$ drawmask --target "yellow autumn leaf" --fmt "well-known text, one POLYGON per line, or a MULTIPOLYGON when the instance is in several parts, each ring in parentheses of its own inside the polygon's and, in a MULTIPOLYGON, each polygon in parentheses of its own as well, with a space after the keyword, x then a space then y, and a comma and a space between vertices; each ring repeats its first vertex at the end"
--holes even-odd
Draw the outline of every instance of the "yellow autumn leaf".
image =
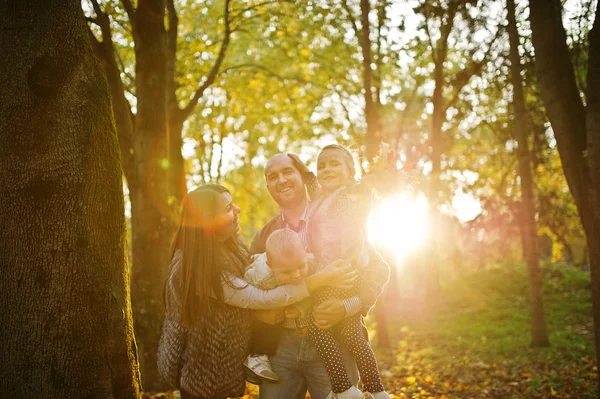
POLYGON ((304 48, 300 50, 300 55, 301 55, 305 57, 309 56, 311 53, 312 52, 308 49, 304 48))
POLYGON ((410 384, 414 384, 416 382, 416 378, 413 376, 409 376, 411 377, 407 377, 407 382, 410 384))

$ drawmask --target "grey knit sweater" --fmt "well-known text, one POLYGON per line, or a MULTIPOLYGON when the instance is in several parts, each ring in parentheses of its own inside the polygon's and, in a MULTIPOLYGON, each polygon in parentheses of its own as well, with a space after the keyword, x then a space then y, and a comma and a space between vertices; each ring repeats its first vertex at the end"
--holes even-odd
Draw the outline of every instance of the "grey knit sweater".
POLYGON ((166 286, 167 306, 163 329, 158 351, 158 367, 161 374, 170 384, 190 394, 206 398, 219 397, 235 397, 244 395, 245 377, 243 362, 248 353, 250 322, 249 310, 228 305, 215 299, 211 305, 212 312, 193 328, 185 328, 178 322, 181 303, 179 293, 181 256, 179 252, 173 258, 166 286))

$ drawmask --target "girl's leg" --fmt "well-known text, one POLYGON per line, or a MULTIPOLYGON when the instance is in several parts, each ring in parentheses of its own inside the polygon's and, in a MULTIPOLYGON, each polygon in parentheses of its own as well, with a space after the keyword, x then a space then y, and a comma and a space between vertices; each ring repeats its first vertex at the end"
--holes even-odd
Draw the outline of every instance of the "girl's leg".
POLYGON ((366 390, 371 393, 384 391, 377 364, 376 359, 368 341, 364 335, 362 330, 361 317, 358 315, 344 319, 340 323, 339 328, 339 332, 345 345, 356 360, 361 380, 366 390))
MULTIPOLYGON (((332 391, 338 393, 348 390, 352 385, 348 377, 340 351, 339 345, 330 330, 322 330, 315 326, 314 321, 311 314, 311 321, 309 325, 309 337, 315 346, 325 366, 328 375, 331 381, 332 391)), ((320 303, 329 298, 334 297, 335 291, 326 287, 317 293, 316 303, 320 303)))

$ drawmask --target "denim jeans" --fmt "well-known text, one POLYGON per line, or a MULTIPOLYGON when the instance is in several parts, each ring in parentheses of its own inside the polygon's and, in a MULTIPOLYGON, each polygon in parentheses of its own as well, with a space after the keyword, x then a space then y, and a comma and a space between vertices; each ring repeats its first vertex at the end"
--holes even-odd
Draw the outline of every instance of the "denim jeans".
MULTIPOLYGON (((273 383, 264 380, 260 387, 260 399, 304 399, 307 391, 310 393, 312 399, 325 399, 331 390, 331 385, 325 368, 314 346, 307 335, 302 335, 293 330, 283 328, 276 354, 269 357, 274 372, 279 375, 281 381, 273 383)), ((358 381, 358 372, 354 361, 344 349, 342 353, 350 379, 355 386, 358 381)))

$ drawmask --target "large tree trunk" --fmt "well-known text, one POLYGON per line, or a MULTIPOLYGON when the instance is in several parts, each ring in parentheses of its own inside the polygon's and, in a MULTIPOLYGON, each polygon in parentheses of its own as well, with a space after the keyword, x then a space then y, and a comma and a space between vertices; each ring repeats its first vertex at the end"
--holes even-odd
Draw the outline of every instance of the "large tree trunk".
POLYGON ((131 398, 141 396, 129 297, 128 270, 125 254, 125 227, 121 172, 117 140, 105 78, 91 48, 85 20, 78 1, 58 2, 24 1, 0 4, 0 52, 8 55, 0 65, 0 263, 0 317, 3 326, 0 330, 0 388, 1 396, 25 398, 131 398))
POLYGON ((584 229, 589 250, 595 338, 596 360, 600 365, 600 120, 600 23, 597 9, 594 26, 590 34, 587 94, 587 107, 584 106, 578 90, 568 48, 566 42, 566 34, 562 21, 560 0, 530 0, 530 18, 532 30, 532 39, 536 55, 537 74, 545 107, 554 132, 564 172, 579 213, 584 229))
POLYGON ((161 292, 169 259, 171 242, 176 221, 174 216, 181 199, 187 190, 186 186, 184 162, 181 152, 183 126, 207 88, 214 83, 227 50, 231 34, 229 12, 229 0, 225 0, 223 5, 225 33, 217 58, 205 80, 185 107, 180 109, 176 94, 176 64, 178 17, 173 0, 120 0, 130 22, 135 45, 136 65, 136 87, 137 111, 134 115, 126 98, 113 44, 109 17, 101 8, 98 0, 91 0, 96 16, 93 20, 101 29, 102 41, 98 40, 89 31, 97 54, 104 62, 113 101, 114 112, 120 144, 123 167, 130 193, 132 213, 132 246, 133 260, 132 283, 132 297, 144 387, 148 390, 158 390, 164 388, 156 368, 156 353, 162 317, 161 292))
POLYGON ((138 3, 133 19, 135 41, 137 110, 135 128, 135 145, 137 181, 129 180, 132 217, 132 254, 133 264, 131 284, 135 332, 138 341, 144 389, 150 391, 163 387, 156 365, 156 356, 163 314, 162 291, 169 262, 170 247, 174 230, 174 209, 169 204, 169 143, 167 130, 167 33, 164 22, 166 0, 145 0, 138 3))
MULTIPOLYGON (((444 72, 445 50, 443 58, 435 63, 434 76, 435 86, 432 99, 433 109, 429 143, 431 148, 431 172, 427 196, 429 201, 430 208, 429 222, 431 226, 441 226, 441 215, 439 210, 440 202, 440 198, 441 156, 443 151, 442 128, 443 121, 445 120, 445 104, 443 96, 444 84, 444 72)), ((440 228, 433 228, 430 239, 431 249, 427 254, 427 266, 428 274, 425 283, 425 296, 429 304, 434 304, 440 296, 440 263, 438 251, 436 250, 439 246, 442 239, 440 228)), ((442 52, 440 51, 437 56, 440 57, 442 52)))
MULTIPOLYGON (((441 226, 440 206, 441 176, 441 157, 444 150, 443 146, 442 125, 446 118, 446 102, 444 96, 445 83, 446 81, 444 64, 447 57, 447 45, 449 36, 453 28, 457 4, 451 4, 447 12, 447 18, 440 28, 441 36, 432 51, 432 60, 434 64, 434 80, 435 86, 431 101, 433 106, 429 143, 431 150, 431 173, 427 195, 430 209, 429 222, 431 226, 441 226)), ((425 283, 425 295, 427 302, 431 305, 438 301, 440 294, 440 274, 438 249, 442 239, 440 228, 433 228, 430 239, 430 250, 427 255, 427 268, 428 274, 425 283)))
POLYGON ((373 72, 371 66, 372 61, 369 18, 370 8, 369 0, 361 0, 360 4, 361 8, 361 20, 362 26, 361 47, 363 58, 363 83, 365 106, 365 117, 367 125, 366 140, 366 153, 368 161, 372 161, 375 157, 381 141, 381 135, 377 104, 374 98, 373 87, 373 72))
POLYGON ((523 253, 526 261, 529 281, 529 294, 532 329, 532 346, 537 347, 549 345, 542 295, 542 278, 538 258, 537 232, 535 220, 535 211, 534 188, 528 139, 529 121, 524 98, 521 74, 521 66, 519 52, 519 39, 515 16, 515 7, 514 0, 507 0, 507 15, 510 46, 511 74, 513 89, 514 126, 515 135, 518 143, 518 153, 521 193, 521 204, 520 221, 522 228, 523 253))

